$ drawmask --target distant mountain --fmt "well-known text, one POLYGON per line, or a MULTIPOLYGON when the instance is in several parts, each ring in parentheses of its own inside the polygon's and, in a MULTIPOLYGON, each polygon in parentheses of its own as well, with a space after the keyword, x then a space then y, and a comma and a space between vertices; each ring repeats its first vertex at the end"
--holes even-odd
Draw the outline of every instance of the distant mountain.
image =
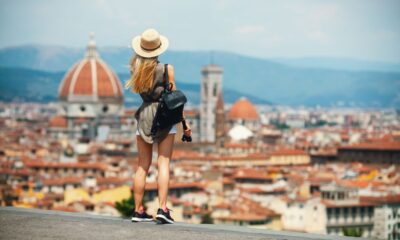
POLYGON ((41 71, 28 69, 16 68, 6 68, 0 67, 0 101, 12 101, 23 102, 27 101, 42 102, 54 101, 57 95, 59 82, 63 75, 63 73, 52 73, 41 71))
MULTIPOLYGON (((226 102, 233 102, 237 96, 241 94, 250 96, 261 101, 271 102, 296 106, 302 105, 313 106, 317 105, 325 106, 394 107, 400 107, 400 72, 396 71, 396 66, 383 66, 378 65, 368 67, 366 63, 361 67, 349 67, 344 70, 336 68, 339 64, 305 61, 301 64, 301 60, 296 64, 279 60, 275 61, 244 56, 226 52, 213 52, 212 61, 224 68, 223 86, 226 102), (385 68, 394 71, 382 71, 385 68)), ((0 50, 0 66, 16 68, 28 68, 45 71, 56 72, 64 72, 84 56, 84 49, 77 49, 47 46, 21 46, 23 47, 7 48, 0 50)), ((160 57, 160 61, 170 63, 175 66, 177 82, 183 87, 190 86, 198 86, 201 78, 201 68, 211 62, 211 54, 207 52, 175 51, 169 51, 160 57)), ((128 48, 107 47, 109 48, 99 48, 100 56, 120 75, 122 82, 128 78, 128 66, 132 51, 128 48)))
POLYGON ((393 72, 400 72, 400 63, 392 63, 373 61, 369 61, 354 59, 345 58, 325 57, 307 57, 303 58, 275 58, 270 60, 274 61, 291 66, 297 67, 310 68, 319 68, 339 70, 360 71, 370 71, 393 72))
POLYGON ((83 49, 70 48, 53 46, 29 45, 24 46, 4 48, 0 50, 0 66, 11 68, 19 68, 32 69, 50 72, 63 72, 70 67, 78 60, 83 57, 84 53, 83 49))
MULTIPOLYGON (((12 102, 25 102, 29 101, 38 102, 42 102, 57 101, 58 93, 58 89, 65 72, 57 72, 55 73, 29 69, 17 68, 8 68, 0 67, 0 101, 12 102)), ((177 81, 177 86, 186 93, 189 101, 187 105, 198 105, 200 101, 200 88, 199 84, 186 83, 177 81)), ((233 90, 228 89, 224 91, 224 100, 228 103, 233 103, 242 96, 246 97, 255 104, 270 104, 270 102, 264 100, 250 95, 233 90)), ((141 102, 140 97, 136 94, 131 93, 127 90, 125 90, 125 103, 129 106, 138 106, 141 102)), ((130 75, 122 74, 118 74, 120 79, 127 79, 130 75)))

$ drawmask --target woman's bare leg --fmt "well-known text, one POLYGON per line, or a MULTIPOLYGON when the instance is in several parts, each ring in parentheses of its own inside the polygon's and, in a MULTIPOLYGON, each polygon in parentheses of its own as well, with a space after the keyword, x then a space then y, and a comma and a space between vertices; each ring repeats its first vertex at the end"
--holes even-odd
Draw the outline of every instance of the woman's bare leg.
POLYGON ((175 134, 168 134, 168 136, 163 139, 158 145, 158 161, 157 159, 158 165, 158 188, 159 206, 164 210, 166 210, 166 204, 168 192, 169 184, 169 166, 173 148, 175 134))
POLYGON ((152 158, 152 145, 144 141, 141 136, 137 136, 138 158, 138 167, 135 174, 134 183, 134 193, 135 207, 135 211, 142 212, 144 209, 142 205, 142 202, 145 189, 145 183, 149 168, 151 164, 152 158))

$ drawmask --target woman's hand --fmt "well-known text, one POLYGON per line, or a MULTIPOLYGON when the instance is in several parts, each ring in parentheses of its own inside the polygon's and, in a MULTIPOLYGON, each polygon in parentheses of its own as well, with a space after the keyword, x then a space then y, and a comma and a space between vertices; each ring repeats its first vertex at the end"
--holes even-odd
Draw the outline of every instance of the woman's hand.
POLYGON ((190 137, 192 133, 190 126, 186 121, 185 118, 182 122, 183 128, 183 132, 185 136, 190 137))
POLYGON ((189 128, 185 130, 184 129, 184 134, 185 136, 190 137, 192 133, 191 129, 189 128))

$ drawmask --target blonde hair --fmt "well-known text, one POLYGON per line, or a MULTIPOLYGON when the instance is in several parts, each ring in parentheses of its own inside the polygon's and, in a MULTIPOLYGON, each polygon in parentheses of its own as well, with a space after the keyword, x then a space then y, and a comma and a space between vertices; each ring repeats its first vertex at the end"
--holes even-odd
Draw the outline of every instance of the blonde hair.
POLYGON ((125 88, 128 89, 130 88, 132 92, 137 93, 149 92, 152 88, 153 84, 155 69, 157 65, 157 57, 151 58, 144 58, 138 55, 134 55, 131 60, 130 65, 131 79, 125 84, 125 88))

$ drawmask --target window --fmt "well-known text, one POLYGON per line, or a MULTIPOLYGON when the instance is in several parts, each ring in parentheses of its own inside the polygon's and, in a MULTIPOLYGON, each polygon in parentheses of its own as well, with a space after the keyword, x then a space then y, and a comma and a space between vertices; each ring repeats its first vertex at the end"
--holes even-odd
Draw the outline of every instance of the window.
POLYGON ((86 111, 86 107, 82 105, 81 107, 80 105, 80 109, 83 113, 84 112, 86 111))
POLYGON ((356 207, 352 207, 351 211, 352 209, 352 215, 354 215, 355 216, 357 212, 357 211, 356 207))
POLYGON ((365 214, 365 210, 367 210, 363 207, 360 208, 361 212, 361 215, 364 215, 365 214))
POLYGON ((338 198, 340 199, 344 199, 344 193, 342 192, 338 194, 338 198))
POLYGON ((335 214, 338 215, 340 214, 340 212, 339 208, 335 208, 335 214))
POLYGON ((104 113, 108 112, 109 109, 107 105, 104 105, 102 109, 102 110, 104 113))
POLYGON ((327 211, 329 216, 330 215, 332 214, 332 209, 330 208, 329 207, 327 211))
POLYGON ((215 97, 217 94, 217 86, 218 85, 214 84, 213 91, 213 96, 215 97))
POLYGON ((348 221, 350 209, 349 208, 345 208, 343 209, 345 221, 348 221))
POLYGON ((207 91, 208 91, 207 87, 207 83, 205 83, 203 84, 204 96, 207 96, 207 91))

